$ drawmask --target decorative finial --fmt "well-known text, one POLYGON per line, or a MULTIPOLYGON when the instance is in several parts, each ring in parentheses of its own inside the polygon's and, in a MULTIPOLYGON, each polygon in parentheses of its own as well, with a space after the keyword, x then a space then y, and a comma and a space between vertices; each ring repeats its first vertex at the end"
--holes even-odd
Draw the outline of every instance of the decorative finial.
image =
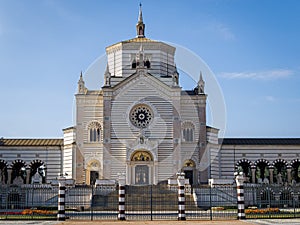
POLYGON ((200 75, 198 83, 198 94, 204 94, 204 91, 205 83, 202 76, 202 71, 200 71, 200 75))
POLYGON ((109 71, 109 67, 107 62, 105 73, 104 75, 105 79, 105 86, 111 86, 111 73, 109 71))
POLYGON ((86 89, 84 80, 83 79, 82 71, 81 70, 80 77, 80 78, 78 82, 78 93, 80 94, 84 94, 87 89, 86 89))

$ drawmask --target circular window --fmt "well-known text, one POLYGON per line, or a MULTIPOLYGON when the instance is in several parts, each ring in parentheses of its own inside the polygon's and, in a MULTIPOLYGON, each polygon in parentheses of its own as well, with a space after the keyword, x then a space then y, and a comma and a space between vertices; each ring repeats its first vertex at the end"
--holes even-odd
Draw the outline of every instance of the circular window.
POLYGON ((131 110, 130 115, 130 120, 134 126, 138 127, 139 128, 145 128, 149 125, 153 118, 153 113, 150 108, 146 105, 137 105, 131 110))

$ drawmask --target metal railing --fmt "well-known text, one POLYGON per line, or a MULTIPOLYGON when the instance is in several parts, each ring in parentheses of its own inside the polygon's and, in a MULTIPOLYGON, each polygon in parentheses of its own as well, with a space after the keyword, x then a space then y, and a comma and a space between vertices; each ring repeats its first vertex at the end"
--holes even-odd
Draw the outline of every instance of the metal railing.
MULTIPOLYGON (((0 185, 0 219, 56 219, 58 200, 58 186, 44 185, 0 185)), ((245 184, 244 188, 245 198, 245 208, 246 218, 285 218, 300 217, 300 186, 268 185, 245 184)), ((178 197, 177 190, 166 185, 147 185, 143 186, 125 186, 125 208, 126 220, 177 220, 178 216, 178 197)), ((66 218, 70 219, 85 220, 116 220, 118 217, 118 186, 104 186, 74 185, 66 187, 65 202, 66 218)), ((187 220, 202 220, 237 219, 237 197, 235 184, 228 186, 194 186, 185 193, 185 212, 187 220)))

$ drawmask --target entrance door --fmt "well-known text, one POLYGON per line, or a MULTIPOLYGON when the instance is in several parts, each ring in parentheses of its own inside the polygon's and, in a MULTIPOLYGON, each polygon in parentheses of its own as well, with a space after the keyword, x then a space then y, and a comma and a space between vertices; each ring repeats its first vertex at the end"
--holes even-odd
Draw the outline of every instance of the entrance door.
POLYGON ((189 179, 190 186, 191 185, 193 185, 193 171, 191 170, 186 170, 185 172, 184 170, 185 176, 186 177, 184 178, 189 179))
POLYGON ((99 177, 99 173, 96 171, 90 171, 90 185, 94 185, 96 181, 99 177))
POLYGON ((149 184, 149 167, 146 165, 137 165, 135 168, 135 184, 149 184))

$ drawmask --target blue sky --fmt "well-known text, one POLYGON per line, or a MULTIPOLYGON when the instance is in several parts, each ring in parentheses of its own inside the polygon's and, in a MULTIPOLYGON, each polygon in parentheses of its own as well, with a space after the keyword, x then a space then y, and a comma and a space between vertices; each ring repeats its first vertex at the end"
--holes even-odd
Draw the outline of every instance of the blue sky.
MULTIPOLYGON (((164 1, 142 0, 144 21, 146 25, 146 37, 153 39, 167 41, 187 47, 202 58, 209 66, 216 76, 224 95, 227 111, 227 127, 225 137, 299 137, 300 93, 299 89, 300 79, 300 21, 300 2, 296 0, 292 1, 266 0, 248 0, 240 1, 234 0, 164 1)), ((25 1, 7 0, 0 0, 0 66, 1 76, 0 91, 1 97, 0 124, 0 137, 62 137, 62 129, 73 125, 73 113, 74 97, 80 72, 85 71, 96 58, 105 53, 105 47, 120 41, 135 37, 135 25, 137 21, 139 1, 113 1, 29 0, 25 1)))

